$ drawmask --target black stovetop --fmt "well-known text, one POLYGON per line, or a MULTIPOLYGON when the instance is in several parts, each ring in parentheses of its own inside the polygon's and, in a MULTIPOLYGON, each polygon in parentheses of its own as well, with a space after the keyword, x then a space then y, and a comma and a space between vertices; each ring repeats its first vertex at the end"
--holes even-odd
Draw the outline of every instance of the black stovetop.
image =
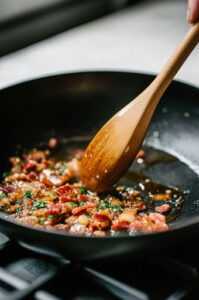
POLYGON ((11 241, 3 235, 0 235, 1 252, 0 259, 0 300, 7 300, 29 299, 46 300, 68 299, 79 300, 134 299, 167 299, 171 300, 184 299, 197 299, 197 295, 199 291, 199 279, 198 275, 199 267, 199 259, 198 254, 199 246, 185 246, 168 254, 157 255, 142 257, 138 259, 126 262, 122 261, 116 261, 113 263, 103 263, 94 266, 78 265, 64 259, 59 259, 34 252, 24 248, 18 244, 11 241))

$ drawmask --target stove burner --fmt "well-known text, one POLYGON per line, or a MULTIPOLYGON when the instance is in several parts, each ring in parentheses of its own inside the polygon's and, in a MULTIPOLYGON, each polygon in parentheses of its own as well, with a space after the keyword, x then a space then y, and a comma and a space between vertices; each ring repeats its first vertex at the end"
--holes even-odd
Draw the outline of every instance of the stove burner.
POLYGON ((90 299, 94 300, 123 299, 127 300, 164 299, 196 299, 199 291, 198 286, 198 281, 199 261, 197 257, 199 246, 193 249, 187 246, 183 251, 170 253, 167 255, 156 256, 145 259, 141 258, 130 262, 117 262, 92 266, 78 265, 64 259, 34 252, 32 248, 28 249, 23 247, 17 243, 11 241, 4 235, 0 235, 0 299, 5 300, 33 299, 40 300, 51 300, 70 299, 81 300, 90 299))

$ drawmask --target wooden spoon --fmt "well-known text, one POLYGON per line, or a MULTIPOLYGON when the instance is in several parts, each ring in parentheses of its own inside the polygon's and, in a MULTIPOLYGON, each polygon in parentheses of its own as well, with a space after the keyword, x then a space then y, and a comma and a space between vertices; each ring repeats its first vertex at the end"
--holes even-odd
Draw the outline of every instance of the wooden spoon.
POLYGON ((83 184, 89 189, 97 192, 101 192, 106 190, 116 183, 131 164, 137 153, 143 141, 155 109, 163 94, 177 72, 199 41, 199 22, 198 22, 192 26, 176 50, 170 58, 159 74, 147 88, 131 102, 112 117, 98 132, 87 147, 80 165, 80 173, 83 184))

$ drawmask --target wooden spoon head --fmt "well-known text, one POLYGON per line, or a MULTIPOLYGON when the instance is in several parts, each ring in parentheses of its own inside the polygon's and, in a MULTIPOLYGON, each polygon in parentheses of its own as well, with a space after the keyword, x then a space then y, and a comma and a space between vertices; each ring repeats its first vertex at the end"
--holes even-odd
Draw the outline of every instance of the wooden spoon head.
POLYGON ((101 128, 93 139, 88 146, 83 156, 80 166, 80 174, 83 184, 90 190, 98 192, 102 192, 108 189, 114 185, 120 178, 123 174, 128 168, 132 162, 138 151, 141 143, 132 143, 132 130, 127 131, 128 125, 128 118, 118 122, 118 115, 116 115, 111 119, 101 128))

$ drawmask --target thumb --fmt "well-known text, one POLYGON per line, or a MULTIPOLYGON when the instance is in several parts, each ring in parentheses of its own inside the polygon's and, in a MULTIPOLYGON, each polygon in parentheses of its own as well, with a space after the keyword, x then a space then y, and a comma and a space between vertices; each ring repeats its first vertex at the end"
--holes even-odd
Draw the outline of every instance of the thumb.
POLYGON ((199 16, 199 0, 188 0, 187 18, 187 22, 190 23, 194 23, 198 20, 199 16))

